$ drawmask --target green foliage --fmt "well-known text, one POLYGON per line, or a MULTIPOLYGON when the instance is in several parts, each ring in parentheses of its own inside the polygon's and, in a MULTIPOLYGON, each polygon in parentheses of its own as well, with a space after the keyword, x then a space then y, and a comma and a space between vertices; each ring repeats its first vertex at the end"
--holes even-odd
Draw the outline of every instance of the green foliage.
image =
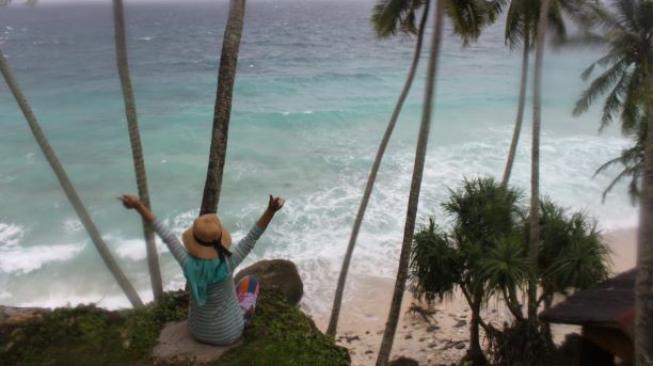
POLYGON ((594 223, 589 220, 582 212, 576 212, 568 215, 566 210, 549 201, 544 201, 541 205, 541 232, 542 244, 540 254, 539 268, 540 282, 544 292, 544 296, 551 296, 555 293, 566 294, 569 289, 581 289, 594 286, 608 278, 609 272, 608 265, 609 251, 594 223))
MULTIPOLYGON (((500 293, 517 321, 502 331, 488 327, 494 361, 498 364, 525 364, 524 360, 535 360, 547 352, 550 342, 548 330, 525 321, 517 296, 517 290, 524 287, 531 272, 527 254, 530 219, 523 214, 528 211, 520 205, 520 193, 512 189, 502 187, 491 178, 479 178, 465 181, 460 188, 452 191, 449 199, 443 206, 453 224, 447 232, 437 226, 433 219, 415 235, 411 264, 411 281, 414 294, 430 302, 448 295, 457 287, 461 289, 473 311, 480 319, 479 304, 494 293, 500 293)), ((572 290, 594 286, 608 277, 608 250, 594 222, 581 212, 569 213, 563 208, 547 200, 540 204, 541 241, 537 273, 541 296, 538 303, 548 306, 556 293, 565 294, 572 290)))
MULTIPOLYGON (((186 318, 188 302, 184 292, 165 293, 159 303, 149 305, 141 309, 118 312, 111 312, 91 306, 81 306, 70 309, 58 309, 46 314, 42 318, 33 320, 14 328, 0 328, 0 365, 149 365, 149 353, 156 343, 161 328, 167 322, 186 318)), ((264 293, 259 302, 253 324, 246 332, 243 346, 231 350, 215 365, 280 365, 349 365, 349 355, 344 348, 336 346, 333 340, 322 334, 314 325, 312 321, 297 308, 287 304, 280 295, 264 293)))
POLYGON ((603 193, 604 202, 608 193, 614 188, 616 184, 626 179, 629 179, 628 186, 628 193, 634 205, 640 197, 644 158, 644 148, 646 140, 647 128, 647 124, 642 121, 639 125, 638 133, 632 137, 634 144, 623 150, 619 156, 606 162, 596 170, 595 175, 601 174, 607 169, 616 165, 621 167, 621 171, 617 175, 605 189, 603 193))
POLYGON ((416 34, 417 28, 415 23, 416 15, 420 8, 424 6, 427 0, 379 0, 372 10, 371 22, 378 36, 382 38, 392 36, 401 31, 412 34, 416 34))
POLYGON ((350 364, 350 359, 346 349, 335 345, 333 340, 320 332, 311 320, 298 309, 287 304, 281 295, 274 293, 262 293, 253 323, 245 332, 245 341, 243 346, 232 350, 225 354, 216 365, 227 366, 285 365, 289 366, 322 365, 337 366, 350 364))
POLYGON ((415 244, 411 261, 411 280, 413 293, 419 298, 424 298, 429 304, 437 298, 441 300, 447 295, 451 294, 462 276, 461 257, 446 233, 436 226, 434 221, 431 217, 428 226, 415 234, 415 244))
POLYGON ((161 329, 166 322, 182 320, 187 316, 188 298, 184 292, 165 293, 156 304, 151 304, 145 307, 131 311, 125 320, 120 331, 123 342, 123 347, 127 349, 136 356, 141 357, 145 357, 156 344, 161 329))
POLYGON ((459 286, 467 294, 477 300, 484 298, 494 289, 490 284, 494 285, 509 278, 521 278, 522 260, 513 261, 512 254, 507 257, 503 254, 507 248, 512 248, 521 223, 521 216, 517 202, 520 194, 516 191, 502 187, 491 178, 478 178, 471 180, 465 180, 461 188, 451 192, 450 199, 442 205, 454 222, 449 235, 438 228, 432 219, 429 226, 416 234, 411 266, 411 273, 413 288, 417 295, 431 301, 437 297, 441 298, 452 291, 455 286, 459 286), (506 275, 506 271, 516 273, 506 275))
MULTIPOLYGON (((478 38, 484 28, 494 22, 501 10, 501 5, 507 0, 441 0, 446 2, 446 13, 454 28, 454 32, 462 38, 464 46, 478 38)), ((440 1, 438 0, 378 0, 372 11, 371 22, 376 34, 382 38, 393 36, 400 31, 415 34, 417 29, 415 23, 416 13, 423 8, 427 1, 440 1)))
POLYGON ((486 279, 486 292, 491 293, 501 289, 509 289, 519 287, 526 281, 529 269, 526 254, 526 249, 518 236, 511 236, 500 240, 494 248, 490 249, 486 256, 480 260, 480 276, 486 279))
POLYGON ((123 364, 128 362, 129 356, 123 352, 120 343, 119 325, 122 320, 114 314, 91 306, 81 306, 73 309, 57 309, 45 315, 40 319, 32 321, 21 327, 10 330, 2 337, 2 348, 0 352, 0 365, 52 365, 123 364))
MULTIPOLYGON (((513 48, 523 44, 525 36, 529 38, 529 44, 533 45, 535 40, 537 25, 539 18, 540 4, 540 0, 512 0, 509 5, 506 17, 505 38, 506 44, 513 48)), ((585 31, 591 25, 591 19, 588 15, 594 4, 594 0, 553 0, 549 8, 548 21, 550 30, 554 36, 554 44, 560 44, 567 41, 567 30, 566 21, 572 20, 585 31)))
POLYGON ((646 132, 644 125, 648 119, 648 108, 651 102, 650 80, 653 76, 653 40, 650 36, 653 31, 653 2, 638 0, 613 0, 609 7, 598 4, 594 5, 590 14, 593 21, 602 27, 599 36, 607 46, 606 54, 590 65, 581 75, 584 80, 589 79, 597 67, 604 69, 591 83, 578 100, 573 112, 576 116, 586 112, 598 98, 605 96, 600 124, 600 130, 618 119, 624 134, 633 137, 634 146, 622 152, 621 156, 609 161, 597 170, 597 173, 616 163, 622 164, 624 168, 606 189, 606 193, 612 189, 617 182, 627 177, 631 178, 629 189, 632 198, 637 199, 639 181, 642 175, 643 163, 643 143, 646 132))

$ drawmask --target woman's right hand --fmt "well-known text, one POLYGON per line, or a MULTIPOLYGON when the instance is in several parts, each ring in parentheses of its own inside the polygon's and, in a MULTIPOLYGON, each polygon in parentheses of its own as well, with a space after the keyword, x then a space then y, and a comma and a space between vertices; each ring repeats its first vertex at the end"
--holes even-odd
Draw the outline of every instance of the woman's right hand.
POLYGON ((141 203, 140 199, 138 197, 131 195, 124 194, 118 198, 126 209, 136 209, 141 203))
POLYGON ((118 198, 122 203, 125 208, 130 209, 134 209, 141 215, 143 219, 150 222, 154 222, 156 219, 155 215, 145 206, 137 196, 124 194, 118 198))

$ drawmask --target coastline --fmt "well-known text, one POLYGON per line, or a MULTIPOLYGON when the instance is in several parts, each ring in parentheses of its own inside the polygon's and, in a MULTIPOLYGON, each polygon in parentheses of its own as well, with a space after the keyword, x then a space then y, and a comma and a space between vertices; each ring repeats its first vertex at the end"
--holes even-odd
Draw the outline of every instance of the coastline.
MULTIPOLYGON (((402 312, 393 346, 392 359, 402 356, 413 358, 422 365, 447 365, 458 362, 465 353, 468 343, 468 325, 469 311, 463 297, 456 294, 440 303, 434 305, 435 313, 429 324, 421 315, 409 311, 411 304, 419 302, 407 291, 402 302, 402 312)), ((374 365, 382 337, 395 279, 368 276, 351 276, 347 283, 358 283, 355 294, 347 296, 343 302, 337 337, 337 343, 349 349, 353 366, 365 366, 374 365)), ((608 230, 603 235, 611 252, 611 273, 616 274, 634 267, 636 259, 637 228, 608 230)), ((500 300, 491 299, 483 311, 484 318, 498 326, 511 319, 511 315, 500 300)), ((566 334, 577 331, 576 327, 568 326, 552 326, 556 341, 563 339, 566 334)), ((329 314, 311 314, 319 330, 326 331, 329 314)))

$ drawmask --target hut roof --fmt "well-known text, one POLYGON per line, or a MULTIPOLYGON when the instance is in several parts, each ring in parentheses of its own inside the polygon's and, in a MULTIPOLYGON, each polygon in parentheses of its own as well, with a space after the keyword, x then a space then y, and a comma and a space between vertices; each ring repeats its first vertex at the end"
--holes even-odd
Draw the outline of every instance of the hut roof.
POLYGON ((598 287, 577 291, 563 301, 549 309, 542 312, 539 317, 544 321, 554 323, 611 327, 623 329, 629 325, 623 323, 632 323, 632 317, 634 306, 634 291, 636 271, 631 269, 603 282, 598 287))

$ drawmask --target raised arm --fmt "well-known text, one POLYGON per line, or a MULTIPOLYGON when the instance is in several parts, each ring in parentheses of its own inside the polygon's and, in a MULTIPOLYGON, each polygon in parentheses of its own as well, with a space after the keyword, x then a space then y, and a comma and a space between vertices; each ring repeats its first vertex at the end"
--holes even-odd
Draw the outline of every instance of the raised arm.
POLYGON ((188 258, 188 254, 183 246, 175 235, 159 220, 155 216, 136 196, 124 195, 118 198, 120 199, 126 209, 135 209, 148 224, 152 225, 155 231, 167 246, 175 258, 183 268, 188 258))
POLYGON ((267 209, 264 212, 246 236, 235 245, 232 247, 232 255, 229 259, 232 270, 236 268, 252 250, 255 244, 269 224, 276 213, 278 211, 282 208, 285 202, 283 198, 270 195, 267 209))

